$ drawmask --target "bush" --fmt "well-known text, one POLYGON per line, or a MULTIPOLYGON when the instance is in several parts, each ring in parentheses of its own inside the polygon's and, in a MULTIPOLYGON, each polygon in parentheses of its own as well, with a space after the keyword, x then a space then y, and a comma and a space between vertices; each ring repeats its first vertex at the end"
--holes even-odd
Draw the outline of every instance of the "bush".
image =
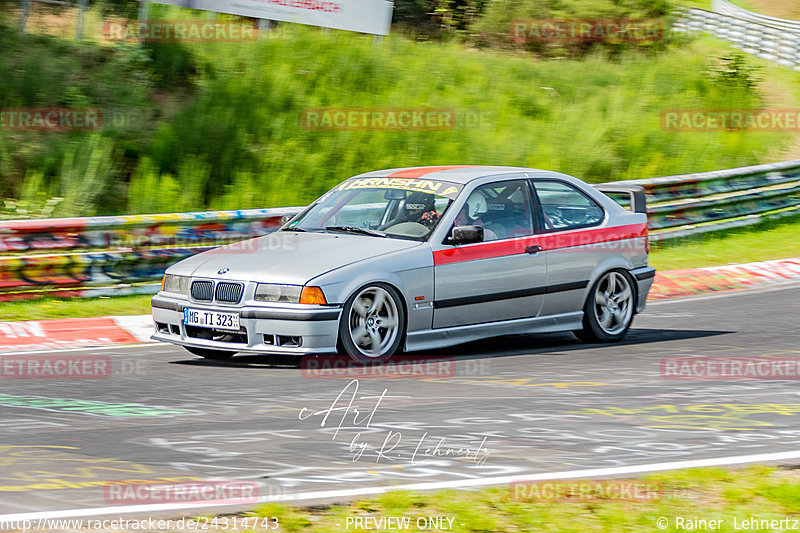
POLYGON ((547 57, 579 57, 598 48, 607 52, 619 53, 625 50, 634 49, 649 50, 654 49, 663 50, 667 40, 665 32, 659 37, 638 42, 616 42, 612 39, 581 42, 566 40, 538 40, 534 29, 539 29, 539 25, 525 24, 529 20, 572 21, 588 19, 636 19, 653 21, 663 28, 668 27, 672 7, 668 0, 498 0, 489 0, 482 16, 469 27, 471 36, 479 46, 497 46, 509 49, 523 50, 547 57), (515 22, 521 22, 518 28, 515 22))

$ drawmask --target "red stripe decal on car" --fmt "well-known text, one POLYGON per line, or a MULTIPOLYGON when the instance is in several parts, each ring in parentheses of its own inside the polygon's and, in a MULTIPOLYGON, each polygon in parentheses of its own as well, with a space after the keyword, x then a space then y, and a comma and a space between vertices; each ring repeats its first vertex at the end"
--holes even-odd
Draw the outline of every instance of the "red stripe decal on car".
POLYGON ((434 252, 434 264, 436 265, 506 256, 526 253, 526 247, 536 245, 541 246, 544 251, 581 246, 642 237, 647 236, 647 224, 643 223, 616 227, 569 231, 537 235, 499 241, 450 248, 434 252))
POLYGON ((417 178, 433 173, 448 170, 462 168, 470 168, 476 165, 458 165, 456 166, 441 166, 427 167, 413 168, 399 171, 388 175, 387 177, 417 178))

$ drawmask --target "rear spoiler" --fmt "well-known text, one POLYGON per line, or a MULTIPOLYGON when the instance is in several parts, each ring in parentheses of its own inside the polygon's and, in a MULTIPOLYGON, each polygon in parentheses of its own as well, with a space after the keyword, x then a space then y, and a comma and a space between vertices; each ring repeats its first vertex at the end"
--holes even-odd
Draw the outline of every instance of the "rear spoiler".
POLYGON ((641 185, 626 184, 623 182, 609 183, 592 185, 596 189, 610 197, 625 208, 637 213, 647 214, 645 189, 641 185))

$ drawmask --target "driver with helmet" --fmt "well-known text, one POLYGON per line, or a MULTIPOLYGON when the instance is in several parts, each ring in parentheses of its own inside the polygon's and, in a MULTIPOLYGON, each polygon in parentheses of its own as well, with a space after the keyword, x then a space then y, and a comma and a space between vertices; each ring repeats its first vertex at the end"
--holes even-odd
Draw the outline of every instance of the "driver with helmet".
POLYGON ((455 226, 474 225, 484 228, 484 240, 494 240, 498 236, 491 230, 486 228, 486 223, 482 218, 488 211, 488 202, 484 193, 479 190, 475 190, 470 195, 461 211, 455 221, 455 226))
POLYGON ((440 217, 435 207, 435 199, 434 195, 423 192, 412 192, 406 199, 404 206, 406 220, 410 222, 415 222, 423 225, 430 229, 436 225, 440 217))

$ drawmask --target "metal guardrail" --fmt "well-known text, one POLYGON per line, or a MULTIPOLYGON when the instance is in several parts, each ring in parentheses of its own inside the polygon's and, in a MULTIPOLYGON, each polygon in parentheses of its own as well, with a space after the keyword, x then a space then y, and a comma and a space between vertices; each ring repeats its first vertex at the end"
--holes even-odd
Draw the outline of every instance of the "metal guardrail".
POLYGON ((795 69, 800 71, 800 22, 786 21, 749 12, 722 0, 714 0, 714 12, 696 8, 689 8, 673 23, 673 30, 685 32, 706 32, 711 33, 722 39, 729 41, 745 52, 795 69))
POLYGON ((764 219, 800 212, 800 160, 700 173, 641 180, 632 180, 625 183, 638 184, 644 187, 648 198, 648 218, 652 240, 662 240, 756 223, 764 219))
POLYGON ((752 22, 797 33, 800 33, 800 21, 791 20, 773 17, 749 11, 726 0, 712 0, 712 8, 715 12, 735 17, 752 22))
MULTIPOLYGON (((43 293, 64 296, 93 296, 115 294, 155 292, 164 269, 174 262, 207 249, 267 234, 279 228, 281 216, 298 212, 300 207, 211 212, 61 219, 43 219, 0 221, 0 301, 30 297, 43 293)), ((768 218, 800 213, 800 160, 719 171, 624 182, 644 186, 648 199, 648 215, 652 240, 662 240, 756 223, 768 218)))

